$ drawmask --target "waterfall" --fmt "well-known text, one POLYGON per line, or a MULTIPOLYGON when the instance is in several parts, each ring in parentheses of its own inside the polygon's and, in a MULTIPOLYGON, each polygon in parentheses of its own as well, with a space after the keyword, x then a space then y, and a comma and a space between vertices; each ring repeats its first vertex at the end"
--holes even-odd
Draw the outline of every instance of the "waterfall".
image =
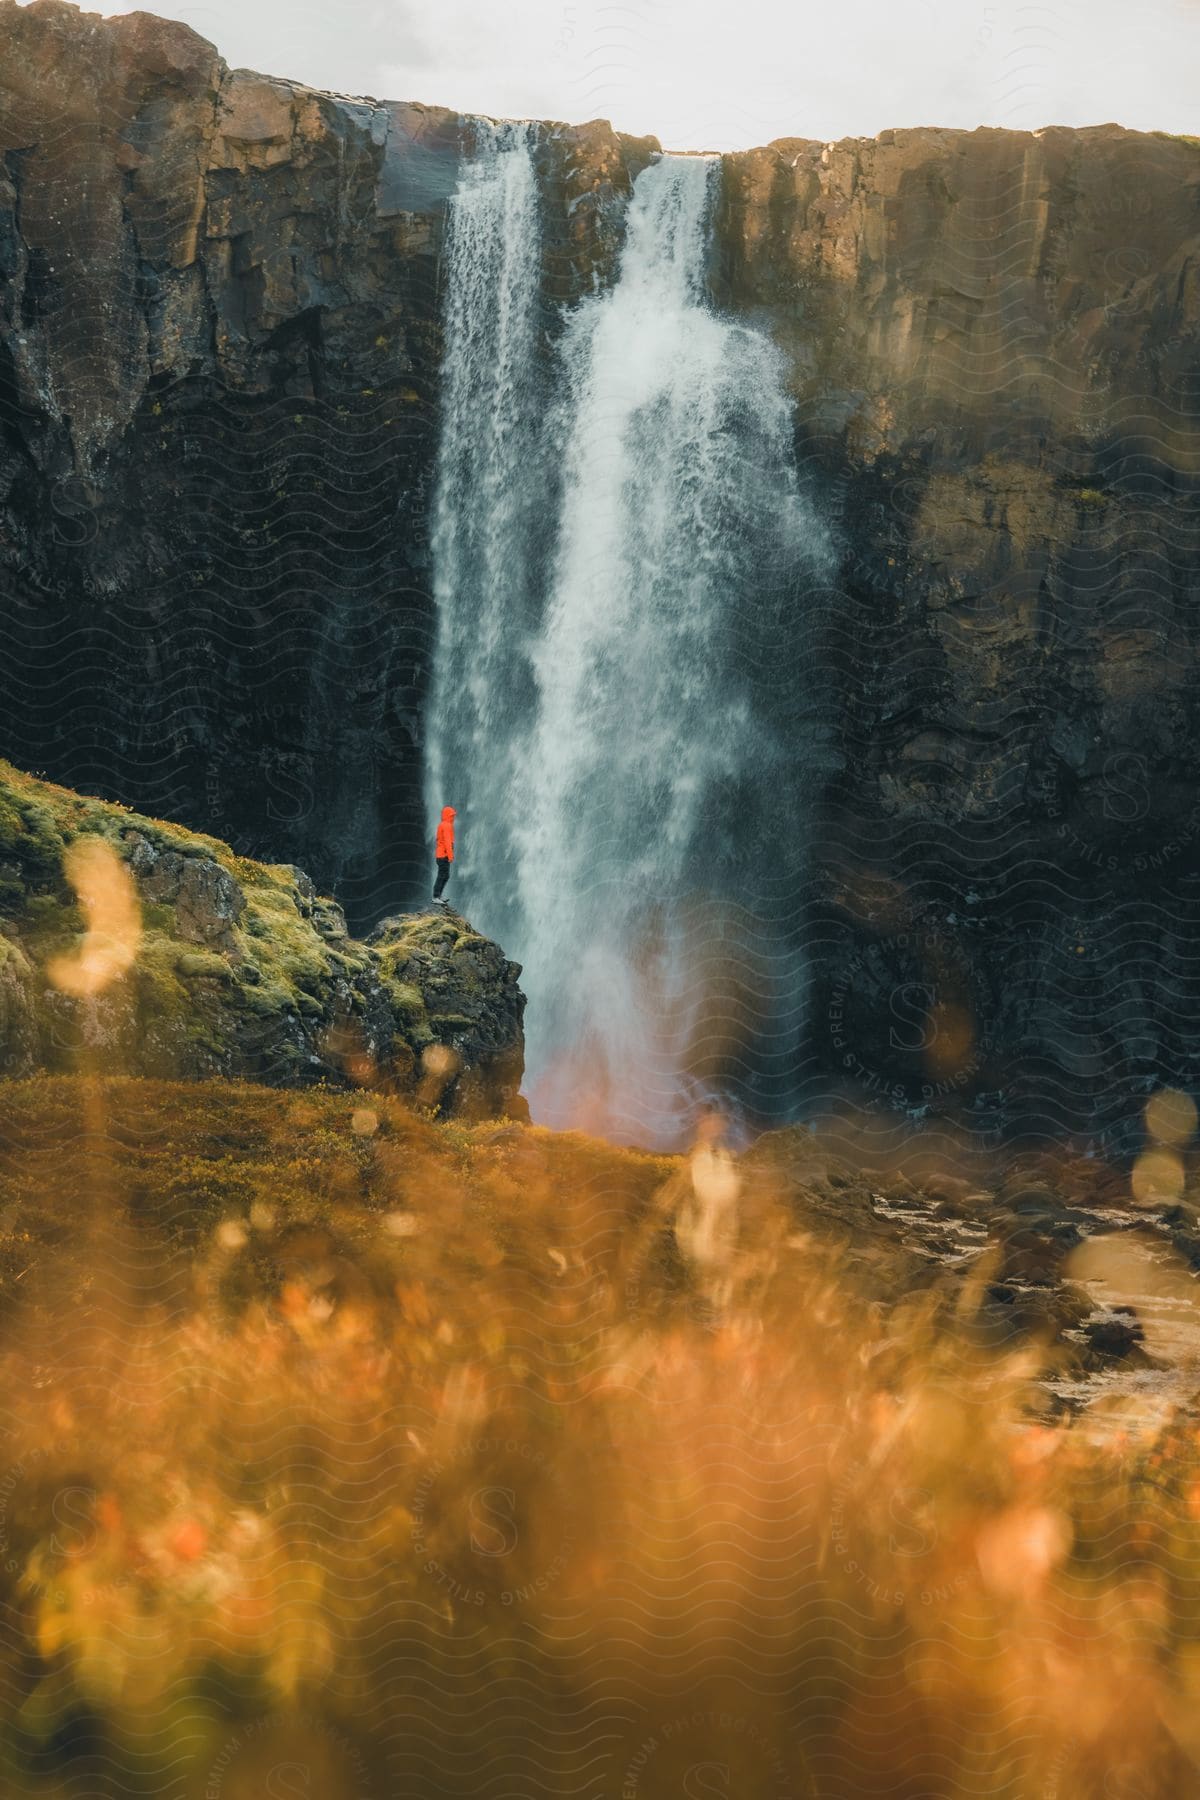
POLYGON ((430 807, 467 800, 458 901, 525 964, 528 1088, 535 1117, 553 1124, 582 1123, 632 1141, 671 1142, 697 1089, 735 1083, 752 1039, 765 1037, 768 1060, 793 1046, 804 974, 760 904, 770 898, 779 832, 790 832, 786 751, 759 701, 820 534, 801 497, 778 355, 762 335, 713 311, 704 284, 713 160, 665 156, 637 178, 615 285, 578 303, 563 322, 546 406, 529 353, 516 347, 534 333, 537 244, 525 240, 526 274, 518 273, 512 194, 526 179, 508 166, 521 152, 514 145, 491 152, 466 176, 452 216, 444 433, 438 508, 438 693, 470 690, 431 718, 430 807), (528 562, 526 524, 552 513, 552 543, 536 571, 528 562), (497 283, 509 283, 506 324, 496 301, 497 283))
POLYGON ((523 644, 536 591, 535 557, 541 503, 535 467, 539 446, 538 316, 541 272, 539 212, 531 126, 519 121, 486 126, 475 156, 467 163, 450 207, 444 257, 444 347, 440 442, 433 521, 433 554, 437 636, 426 736, 427 815, 436 822, 444 803, 456 805, 462 850, 452 898, 464 904, 472 871, 483 880, 479 890, 488 917, 511 927, 515 904, 504 795, 512 784, 516 744, 507 712, 529 702, 530 674, 523 644))

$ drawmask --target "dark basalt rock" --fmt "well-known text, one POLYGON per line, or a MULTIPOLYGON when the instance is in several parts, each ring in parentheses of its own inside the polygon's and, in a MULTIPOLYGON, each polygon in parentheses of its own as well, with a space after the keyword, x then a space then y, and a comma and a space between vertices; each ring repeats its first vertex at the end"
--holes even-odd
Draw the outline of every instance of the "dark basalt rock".
POLYGON ((831 675, 831 775, 818 828, 811 937, 821 945, 813 1009, 835 1085, 850 1098, 917 1113, 953 1111, 978 1133, 1117 1127, 1157 1083, 1200 1079, 1193 1020, 1200 1002, 1194 947, 1200 920, 1200 618, 1194 604, 1200 548, 1193 526, 1200 466, 1195 376, 1200 360, 1200 143, 1106 125, 1086 130, 899 130, 833 144, 791 139, 724 159, 714 285, 719 301, 768 326, 784 352, 803 460, 839 514, 843 559, 836 594, 812 624, 813 657, 831 675))
POLYGON ((1083 1321, 1082 1327, 1091 1349, 1103 1356, 1121 1359, 1129 1357, 1144 1341, 1144 1329, 1131 1308, 1116 1308, 1113 1315, 1083 1321))

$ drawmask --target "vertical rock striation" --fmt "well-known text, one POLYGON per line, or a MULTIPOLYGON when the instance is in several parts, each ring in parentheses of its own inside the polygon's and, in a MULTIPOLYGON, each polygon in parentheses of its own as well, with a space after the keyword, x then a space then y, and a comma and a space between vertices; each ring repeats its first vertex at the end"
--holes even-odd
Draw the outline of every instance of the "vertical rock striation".
POLYGON ((839 762, 819 829, 825 875, 819 917, 829 1063, 855 1083, 918 1105, 958 1093, 1035 1129, 1131 1109, 1158 1080, 1197 1080, 1200 715, 1200 143, 1108 127, 1077 131, 898 131, 834 145, 790 140, 726 160, 715 289, 723 303, 765 320, 789 358, 801 445, 840 518, 844 560, 824 660, 834 675, 839 762))

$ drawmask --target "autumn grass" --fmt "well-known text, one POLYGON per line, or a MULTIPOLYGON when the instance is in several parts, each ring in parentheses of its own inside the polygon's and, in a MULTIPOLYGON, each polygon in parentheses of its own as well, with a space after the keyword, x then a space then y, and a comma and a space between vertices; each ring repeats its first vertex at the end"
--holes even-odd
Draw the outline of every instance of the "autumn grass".
POLYGON ((688 1164, 516 1125, 446 1125, 377 1095, 46 1077, 0 1093, 0 1787, 5 1793, 242 1799, 307 1790, 334 1800, 502 1793, 858 1797, 1170 1797, 1190 1790, 1200 1666, 1200 1469, 1192 1421, 1100 1448, 1078 1431, 1031 1422, 1027 1402, 1038 1359, 1026 1348, 987 1350, 970 1328, 983 1281, 915 1286, 884 1304, 859 1284, 848 1252, 803 1227, 804 1203, 766 1158, 744 1165, 745 1279, 727 1307, 711 1306, 675 1250, 665 1203, 689 1178, 688 1164))

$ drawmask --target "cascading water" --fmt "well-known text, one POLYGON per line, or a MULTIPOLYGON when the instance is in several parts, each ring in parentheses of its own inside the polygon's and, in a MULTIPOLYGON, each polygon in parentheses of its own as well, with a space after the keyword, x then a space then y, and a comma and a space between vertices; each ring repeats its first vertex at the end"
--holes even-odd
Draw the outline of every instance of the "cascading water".
POLYGON ((544 522, 535 465, 539 442, 538 314, 541 270, 538 196, 530 125, 510 121, 488 128, 461 179, 450 209, 445 253, 445 341, 440 444, 433 538, 437 641, 426 733, 426 806, 435 821, 444 803, 456 804, 462 849, 454 896, 463 903, 471 892, 471 875, 490 918, 511 923, 515 901, 506 804, 499 798, 511 787, 517 743, 509 712, 531 704, 531 675, 523 644, 537 611, 536 543, 544 522))
POLYGON ((637 178, 616 285, 572 309, 559 340, 550 409, 540 406, 531 342, 536 318, 536 208, 511 205, 532 174, 528 143, 490 150, 465 178, 451 220, 445 414, 437 526, 439 633, 430 758, 429 806, 466 801, 458 902, 525 964, 528 1088, 535 1116, 552 1124, 581 1123, 633 1141, 672 1142, 698 1087, 735 1084, 750 1039, 780 1058, 794 1045, 804 973, 758 904, 772 885, 771 847, 787 829, 788 757, 757 703, 820 538, 796 483, 790 414, 773 346, 753 331, 714 313, 704 282, 712 160, 666 156, 637 178), (526 527, 551 496, 556 519, 543 574, 530 565, 526 527), (526 275, 519 276, 512 217, 521 218, 526 275), (508 282, 504 324, 495 291, 508 282))

